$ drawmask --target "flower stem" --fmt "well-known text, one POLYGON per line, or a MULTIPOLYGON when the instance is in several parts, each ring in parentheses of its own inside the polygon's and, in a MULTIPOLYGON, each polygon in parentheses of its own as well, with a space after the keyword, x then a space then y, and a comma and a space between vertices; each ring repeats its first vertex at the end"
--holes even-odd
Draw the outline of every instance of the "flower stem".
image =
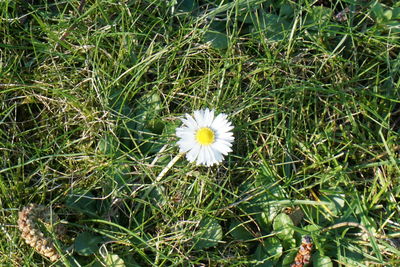
MULTIPOLYGON (((167 173, 177 161, 181 158, 184 153, 178 153, 165 167, 159 174, 152 183, 147 189, 144 193, 142 197, 143 199, 147 198, 147 197, 156 186, 157 183, 161 181, 161 180, 167 173)), ((136 212, 141 208, 142 204, 143 203, 138 203, 138 204, 135 209, 135 213, 136 212)))
POLYGON ((154 182, 153 181, 153 186, 156 182, 157 184, 166 174, 175 163, 181 158, 184 153, 178 153, 167 165, 159 174, 156 178, 154 182))

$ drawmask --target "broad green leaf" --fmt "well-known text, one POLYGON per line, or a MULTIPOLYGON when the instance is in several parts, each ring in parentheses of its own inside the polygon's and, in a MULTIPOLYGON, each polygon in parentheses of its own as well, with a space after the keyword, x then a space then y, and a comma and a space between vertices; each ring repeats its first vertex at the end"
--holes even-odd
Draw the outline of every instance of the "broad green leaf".
MULTIPOLYGON (((130 192, 130 188, 128 184, 132 181, 133 177, 130 172, 131 172, 131 168, 129 162, 124 158, 120 157, 119 159, 110 160, 110 164, 102 168, 103 172, 105 175, 102 183, 101 184, 104 194, 108 195, 109 194, 125 193, 130 192)), ((97 199, 96 202, 99 207, 99 205, 103 206, 105 202, 104 200, 111 200, 108 198, 101 200, 97 199)))
POLYGON ((322 224, 328 221, 333 222, 331 221, 336 220, 339 218, 344 220, 348 220, 352 219, 348 216, 353 216, 355 212, 353 209, 350 209, 348 201, 352 198, 342 192, 345 192, 339 187, 332 189, 325 189, 321 190, 320 200, 329 204, 318 206, 314 206, 304 207, 312 218, 314 222, 318 224, 322 224))
POLYGON ((273 230, 277 233, 277 237, 281 239, 282 240, 288 240, 292 239, 294 232, 293 228, 290 227, 294 225, 291 219, 288 215, 284 213, 279 213, 275 218, 273 224, 273 230))
MULTIPOLYGON (((142 142, 140 147, 142 152, 148 154, 155 154, 159 152, 162 147, 170 141, 169 139, 171 134, 166 134, 166 128, 169 128, 162 121, 157 119, 153 119, 148 122, 142 132, 141 138, 142 142)), ((168 123, 171 124, 173 123, 168 123)), ((175 133, 175 128, 174 131, 175 133)))
POLYGON ((229 232, 235 240, 243 240, 243 241, 252 239, 254 238, 252 234, 247 230, 246 229, 239 221, 234 219, 234 220, 231 221, 229 228, 229 232))
MULTIPOLYGON (((103 263, 98 260, 100 259, 95 259, 94 263, 93 261, 91 265, 88 266, 92 267, 104 267, 104 264, 103 263)), ((81 265, 77 265, 80 267, 81 267, 81 265)))
POLYGON ((164 122, 160 119, 151 119, 146 123, 145 128, 149 130, 151 132, 155 134, 160 134, 162 133, 165 126, 164 122))
POLYGON ((215 31, 221 33, 226 33, 227 23, 223 21, 212 21, 209 25, 208 31, 209 30, 215 31))
POLYGON ((126 96, 126 92, 124 90, 120 89, 116 89, 112 90, 110 95, 109 98, 109 107, 117 113, 123 115, 128 116, 132 115, 132 109, 127 100, 125 97, 126 96))
POLYGON ((102 238, 93 234, 89 232, 81 232, 76 238, 74 242, 74 247, 77 253, 84 256, 88 256, 93 254, 97 252, 99 248, 99 244, 102 240, 102 238))
POLYGON ((321 6, 314 6, 311 10, 307 15, 304 25, 308 25, 308 30, 312 30, 317 31, 323 27, 325 27, 330 20, 332 16, 332 12, 333 12, 331 8, 329 8, 321 6))
POLYGON ((164 127, 163 122, 159 119, 159 114, 162 108, 160 96, 156 90, 153 90, 153 92, 148 93, 139 98, 136 102, 136 106, 134 112, 134 118, 137 124, 136 128, 132 133, 136 138, 142 152, 146 154, 150 152, 155 143, 157 143, 158 136, 162 131, 164 127))
POLYGON ((111 267, 126 267, 124 260, 117 255, 115 254, 107 254, 106 259, 105 257, 105 262, 106 266, 111 267))
POLYGON ((266 224, 270 224, 277 214, 281 211, 282 207, 278 205, 274 205, 269 203, 269 201, 284 199, 286 198, 286 193, 280 184, 276 184, 276 178, 270 166, 265 163, 261 166, 260 170, 260 174, 255 179, 254 187, 265 191, 257 198, 262 208, 262 215, 261 213, 262 218, 266 224))
MULTIPOLYGON (((66 254, 65 259, 68 264, 68 265, 65 266, 74 267, 82 267, 78 260, 75 257, 71 255, 67 255, 66 254)), ((91 267, 95 267, 94 263, 93 265, 89 266, 91 267)), ((57 266, 56 264, 55 266, 57 266)))
POLYGON ((128 254, 130 255, 127 255, 123 257, 121 257, 124 261, 125 266, 128 267, 142 267, 141 265, 136 262, 134 258, 135 258, 136 255, 128 254))
POLYGON ((363 262, 363 260, 365 260, 363 255, 359 253, 351 251, 352 250, 346 249, 344 250, 346 251, 336 254, 335 256, 340 262, 346 266, 358 266, 358 263, 363 262))
POLYGON ((287 250, 291 248, 297 247, 296 246, 296 239, 294 238, 289 238, 291 239, 286 239, 282 240, 282 244, 284 249, 287 250))
MULTIPOLYGON (((262 209, 257 201, 258 197, 253 197, 248 200, 248 201, 240 203, 240 206, 244 211, 245 212, 249 214, 252 213, 259 213, 263 210, 262 209)), ((254 182, 246 181, 240 185, 239 188, 240 193, 244 196, 246 196, 250 194, 256 194, 254 182)))
POLYGON ((165 189, 162 185, 156 187, 149 193, 148 197, 152 204, 161 207, 167 204, 167 202, 164 196, 165 194, 165 189))
POLYGON ((328 256, 323 256, 318 253, 315 253, 312 258, 313 266, 316 267, 333 267, 333 264, 331 260, 328 256))
POLYGON ((382 22, 384 18, 384 10, 381 4, 377 2, 371 9, 371 10, 373 14, 376 18, 378 22, 382 22))
POLYGON ((392 18, 393 20, 398 19, 400 19, 400 7, 397 7, 393 9, 392 12, 392 18))
POLYGON ((269 267, 274 266, 274 263, 273 262, 269 260, 265 260, 264 262, 263 260, 263 263, 255 265, 257 267, 269 267))
POLYGON ((259 266, 273 266, 279 259, 282 254, 283 250, 283 248, 279 239, 275 237, 270 237, 265 240, 263 244, 258 245, 258 246, 254 254, 254 258, 259 261, 261 261, 264 263, 261 265, 256 265, 259 266), (265 265, 265 264, 269 264, 270 265, 265 265))
POLYGON ((216 246, 221 239, 222 239, 223 233, 222 228, 218 222, 217 220, 210 218, 204 218, 200 223, 199 228, 200 228, 197 232, 195 237, 194 238, 194 244, 195 242, 194 248, 197 249, 203 249, 211 247, 216 246))
POLYGON ((324 211, 327 212, 329 215, 338 216, 341 214, 342 214, 342 210, 344 206, 345 202, 345 198, 344 200, 345 195, 341 195, 340 194, 336 195, 331 195, 321 196, 320 199, 321 201, 325 201, 331 203, 325 207, 328 209, 330 210, 328 211, 329 210, 324 211))
POLYGON ((258 35, 262 32, 268 39, 275 41, 279 41, 283 39, 286 35, 286 34, 290 29, 291 22, 290 22, 284 18, 274 14, 262 12, 258 17, 253 18, 253 26, 251 30, 253 34, 258 35))
POLYGON ((313 18, 314 22, 325 22, 329 20, 330 20, 332 13, 333 12, 331 8, 329 8, 321 6, 314 6, 311 13, 313 18))
POLYGON ((260 173, 253 182, 247 181, 240 186, 240 191, 245 194, 249 192, 255 197, 250 198, 248 202, 242 204, 241 206, 244 211, 248 213, 256 213, 256 219, 262 228, 263 232, 268 232, 272 225, 273 219, 280 213, 282 209, 282 205, 273 204, 269 203, 272 201, 284 199, 286 198, 286 194, 280 184, 276 184, 276 180, 273 173, 268 165, 263 165, 260 170, 260 173))
POLYGON ((253 258, 262 263, 255 265, 258 267, 264 267, 273 266, 274 264, 272 260, 267 260, 269 256, 266 251, 263 245, 261 243, 257 248, 253 256, 253 258))
POLYGON ((199 8, 198 4, 196 0, 178 0, 176 5, 176 9, 180 11, 187 12, 193 12, 195 10, 199 8))
POLYGON ((116 134, 119 140, 119 143, 123 144, 122 148, 131 148, 133 144, 131 137, 131 132, 137 128, 137 122, 133 119, 134 115, 132 104, 128 100, 126 91, 121 89, 114 89, 111 93, 109 99, 109 107, 114 110, 116 115, 114 117, 117 124, 117 129, 116 134))
POLYGON ((285 2, 287 3, 283 3, 280 7, 279 14, 280 17, 285 17, 292 18, 294 15, 294 9, 290 3, 289 2, 285 2))
POLYGON ((68 207, 79 210, 83 212, 94 213, 96 213, 96 201, 94 198, 93 194, 90 192, 84 192, 86 191, 82 189, 78 189, 71 192, 72 193, 67 196, 66 202, 65 202, 68 207))
POLYGON ((256 10, 252 10, 244 9, 242 13, 241 11, 236 17, 237 21, 247 23, 252 23, 255 12, 257 12, 256 10))
POLYGON ((310 233, 308 234, 311 235, 313 233, 321 230, 321 226, 314 224, 311 224, 304 226, 303 229, 304 230, 310 233))
POLYGON ((124 162, 118 162, 117 164, 110 166, 109 171, 108 169, 107 173, 109 176, 118 187, 119 187, 123 186, 127 184, 131 178, 130 171, 130 167, 128 163, 124 162))
POLYGON ((111 155, 109 156, 115 155, 115 154, 118 150, 119 143, 116 137, 112 135, 108 134, 104 135, 106 136, 101 137, 99 141, 97 146, 97 150, 101 153, 105 155, 111 155))
POLYGON ((326 206, 325 211, 327 215, 334 216, 338 216, 342 215, 345 209, 346 205, 346 195, 342 192, 344 192, 342 188, 340 187, 336 187, 338 188, 332 188, 320 191, 323 193, 319 200, 324 201, 331 203, 330 204, 326 206))
POLYGON ((289 267, 293 264, 295 257, 297 253, 297 251, 293 251, 289 253, 283 257, 282 263, 282 267, 289 267))
POLYGON ((282 160, 283 166, 283 172, 285 177, 289 180, 293 176, 295 168, 294 166, 292 157, 287 153, 285 153, 284 160, 282 160))
MULTIPOLYGON (((392 20, 387 23, 387 25, 390 30, 392 34, 393 36, 393 34, 397 34, 400 33, 400 23, 396 20, 392 20)), ((398 35, 394 35, 396 36, 398 35)))
POLYGON ((384 18, 388 21, 391 20, 393 15, 392 10, 388 9, 386 10, 385 10, 383 14, 384 18))
POLYGON ((211 46, 216 49, 225 49, 228 47, 229 43, 229 41, 227 35, 223 33, 213 30, 208 30, 204 35, 203 37, 203 41, 207 43, 210 43, 211 46))
POLYGON ((135 100, 136 105, 135 110, 135 118, 141 125, 138 126, 138 130, 144 128, 145 124, 149 121, 157 117, 157 116, 161 109, 161 99, 159 94, 154 90, 151 92, 146 94, 141 97, 136 101, 135 100))
POLYGON ((266 251, 268 255, 273 257, 273 261, 275 262, 279 259, 282 254, 283 250, 283 247, 279 239, 274 237, 269 237, 271 238, 267 238, 264 243, 266 251))
POLYGON ((258 220, 262 227, 266 229, 263 230, 271 229, 270 228, 275 217, 281 212, 282 208, 277 205, 269 205, 269 207, 264 207, 262 212, 257 217, 258 220))

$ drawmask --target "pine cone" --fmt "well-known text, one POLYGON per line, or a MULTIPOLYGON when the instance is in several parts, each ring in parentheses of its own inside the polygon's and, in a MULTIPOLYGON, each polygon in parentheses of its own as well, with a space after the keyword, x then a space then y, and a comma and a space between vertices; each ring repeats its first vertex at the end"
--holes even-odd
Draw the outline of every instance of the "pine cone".
MULTIPOLYGON (((30 204, 23 208, 19 213, 18 225, 21 232, 21 237, 32 247, 40 254, 48 258, 53 262, 58 260, 60 256, 54 245, 53 241, 49 238, 44 236, 43 232, 39 228, 37 221, 40 220, 44 223, 50 223, 50 218, 51 216, 50 209, 44 206, 34 204, 30 204)), ((61 225, 57 225, 54 229, 57 235, 62 233, 61 225)), ((57 215, 53 214, 53 221, 58 219, 57 215)))

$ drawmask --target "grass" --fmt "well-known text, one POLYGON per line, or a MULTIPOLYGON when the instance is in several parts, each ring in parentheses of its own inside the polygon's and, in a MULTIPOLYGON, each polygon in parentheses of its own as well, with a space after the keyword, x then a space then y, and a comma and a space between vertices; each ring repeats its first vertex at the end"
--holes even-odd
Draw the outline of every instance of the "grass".
POLYGON ((312 266, 395 266, 400 264, 399 171, 399 139, 400 101, 398 12, 395 1, 370 2, 334 1, 328 4, 323 1, 186 1, 180 6, 171 1, 9 1, 0 1, 0 230, 0 266, 111 266, 113 260, 129 266, 285 266, 292 263, 302 236, 309 235, 314 239, 312 266), (178 153, 174 132, 182 115, 206 107, 226 113, 235 126, 233 151, 220 166, 209 168, 192 165, 180 158, 159 182, 156 177, 178 153), (61 218, 68 232, 56 244, 63 258, 54 265, 23 242, 17 226, 18 212, 30 202, 52 207, 61 218), (334 18, 347 7, 351 8, 342 22, 334 18))

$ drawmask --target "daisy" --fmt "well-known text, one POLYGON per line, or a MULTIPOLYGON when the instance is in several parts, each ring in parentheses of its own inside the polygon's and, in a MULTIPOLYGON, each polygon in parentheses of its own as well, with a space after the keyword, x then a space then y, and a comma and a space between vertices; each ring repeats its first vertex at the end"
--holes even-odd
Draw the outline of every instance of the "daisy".
POLYGON ((176 129, 176 134, 180 139, 178 142, 181 154, 187 152, 186 157, 188 161, 192 162, 196 161, 196 165, 204 165, 209 166, 220 163, 227 154, 232 151, 231 147, 234 140, 233 133, 230 131, 234 128, 227 119, 227 114, 222 113, 214 117, 214 110, 210 110, 208 109, 194 111, 194 116, 187 114, 184 116, 187 118, 182 118, 183 126, 176 129))

